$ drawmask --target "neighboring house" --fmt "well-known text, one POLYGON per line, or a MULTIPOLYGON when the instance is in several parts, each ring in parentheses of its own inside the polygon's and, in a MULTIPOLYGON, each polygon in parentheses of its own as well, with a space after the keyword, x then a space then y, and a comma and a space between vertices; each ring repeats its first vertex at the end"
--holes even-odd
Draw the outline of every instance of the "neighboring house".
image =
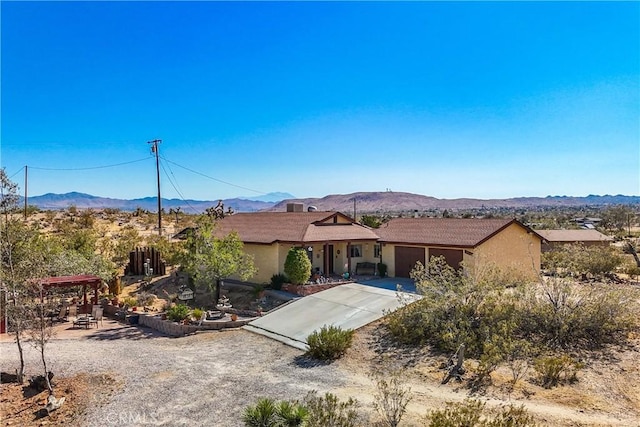
POLYGON ((542 252, 548 252, 561 245, 574 244, 582 244, 586 246, 600 246, 604 247, 609 246, 613 239, 613 238, 592 229, 581 229, 577 230, 536 230, 536 232, 544 238, 544 241, 541 248, 542 252))
POLYGON ((245 252, 254 256, 254 262, 259 271, 251 281, 262 283, 269 282, 273 274, 283 273, 284 265, 290 247, 304 247, 312 263, 312 268, 324 274, 343 274, 350 271, 354 271, 358 262, 377 262, 375 249, 378 237, 370 228, 355 222, 352 218, 338 212, 311 212, 271 212, 237 213, 218 221, 214 231, 216 236, 221 237, 235 230, 245 245, 245 252))
POLYGON ((459 269, 461 262, 467 268, 471 269, 485 265, 493 264, 503 269, 513 271, 529 278, 536 278, 540 269, 540 254, 541 236, 516 220, 502 219, 411 218, 395 218, 382 225, 376 232, 380 238, 382 261, 388 265, 388 275, 398 277, 408 277, 410 272, 419 260, 424 266, 432 257, 444 256, 449 265, 459 269))

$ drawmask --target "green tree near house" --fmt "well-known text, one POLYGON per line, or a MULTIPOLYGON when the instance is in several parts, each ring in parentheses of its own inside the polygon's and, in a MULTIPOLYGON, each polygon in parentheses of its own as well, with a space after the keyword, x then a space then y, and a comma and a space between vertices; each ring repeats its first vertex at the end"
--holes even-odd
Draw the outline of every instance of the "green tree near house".
POLYGON ((257 273, 253 257, 245 252, 243 243, 236 232, 232 232, 222 238, 214 237, 214 224, 206 216, 199 221, 199 226, 189 234, 182 257, 182 265, 195 281, 196 286, 205 286, 215 292, 215 301, 219 301, 221 281, 231 276, 236 276, 245 281, 257 273))
POLYGON ((284 266, 284 271, 292 284, 297 285, 305 283, 310 278, 312 266, 306 251, 304 248, 296 248, 294 247, 289 250, 284 266))

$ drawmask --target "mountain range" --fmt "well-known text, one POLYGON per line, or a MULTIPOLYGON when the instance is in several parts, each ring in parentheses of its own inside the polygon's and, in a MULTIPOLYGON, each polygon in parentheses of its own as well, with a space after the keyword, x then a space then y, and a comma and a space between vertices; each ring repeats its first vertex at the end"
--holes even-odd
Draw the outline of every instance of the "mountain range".
MULTIPOLYGON (((471 198, 443 199, 411 193, 388 192, 360 192, 342 195, 330 195, 320 198, 309 198, 297 199, 289 193, 272 193, 259 197, 240 197, 221 200, 225 208, 230 208, 237 212, 252 212, 264 210, 275 211, 285 211, 287 203, 301 203, 305 210, 312 206, 321 211, 339 211, 347 213, 353 212, 354 206, 358 213, 368 213, 397 211, 452 210, 510 208, 557 207, 599 206, 614 205, 640 205, 640 196, 610 195, 591 195, 584 197, 562 196, 532 197, 524 197, 501 199, 475 199, 471 198)), ((110 208, 131 211, 141 208, 150 211, 157 211, 157 197, 149 197, 134 199, 120 199, 100 197, 78 192, 61 194, 50 193, 29 198, 28 203, 44 210, 56 210, 74 206, 78 208, 110 208)), ((186 213, 202 213, 208 208, 216 206, 218 201, 167 199, 162 198, 162 206, 165 210, 178 209, 186 213)))

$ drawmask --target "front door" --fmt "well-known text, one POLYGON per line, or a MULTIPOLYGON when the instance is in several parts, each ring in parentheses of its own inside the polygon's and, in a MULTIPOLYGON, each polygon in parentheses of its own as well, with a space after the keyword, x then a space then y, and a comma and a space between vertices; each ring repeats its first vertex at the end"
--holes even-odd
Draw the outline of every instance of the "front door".
POLYGON ((325 260, 325 275, 335 274, 334 273, 334 246, 332 245, 326 245, 325 260))

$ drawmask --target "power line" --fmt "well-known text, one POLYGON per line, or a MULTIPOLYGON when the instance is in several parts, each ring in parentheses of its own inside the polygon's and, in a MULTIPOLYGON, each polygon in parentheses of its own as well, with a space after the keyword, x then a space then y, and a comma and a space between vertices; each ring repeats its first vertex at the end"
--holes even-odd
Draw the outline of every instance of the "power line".
POLYGON ((25 166, 22 167, 16 172, 7 178, 10 179, 11 179, 18 174, 22 172, 25 168, 25 166))
POLYGON ((267 193, 246 187, 241 186, 221 180, 207 175, 189 168, 176 163, 165 158, 161 156, 163 160, 193 173, 215 181, 228 185, 238 188, 253 192, 262 195, 267 194, 267 193))
MULTIPOLYGON (((185 198, 182 193, 178 190, 177 185, 177 181, 175 184, 167 172, 165 168, 163 163, 160 163, 160 166, 164 172, 167 177, 168 180, 171 185, 180 197, 181 200, 186 203, 189 208, 195 213, 198 213, 197 209, 194 208, 185 198)), ((175 175, 174 178, 175 180, 175 175)))
POLYGON ((46 168, 44 167, 28 166, 32 169, 40 170, 57 171, 78 171, 100 169, 115 167, 135 163, 144 161, 148 161, 149 157, 146 158, 125 162, 115 164, 90 167, 78 168, 46 168))

